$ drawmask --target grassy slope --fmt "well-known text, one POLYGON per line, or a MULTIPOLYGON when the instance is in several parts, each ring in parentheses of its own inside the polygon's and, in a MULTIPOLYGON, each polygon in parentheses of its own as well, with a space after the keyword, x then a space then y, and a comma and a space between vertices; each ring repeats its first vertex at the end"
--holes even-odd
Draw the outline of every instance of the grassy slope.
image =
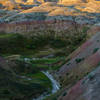
MULTIPOLYGON (((77 48, 85 39, 86 37, 86 33, 80 32, 75 32, 74 30, 70 31, 68 31, 62 32, 62 35, 61 36, 56 34, 56 32, 51 30, 47 30, 47 31, 36 32, 25 34, 24 36, 16 34, 10 34, 0 33, 0 52, 5 55, 6 54, 10 54, 8 55, 14 54, 29 55, 27 56, 31 55, 35 55, 40 53, 40 55, 45 55, 46 52, 47 54, 47 55, 51 53, 55 54, 56 55, 67 55, 77 48), (51 49, 53 50, 50 50, 51 49)), ((60 34, 59 32, 58 34, 60 34)))
POLYGON ((18 99, 19 100, 24 100, 22 99, 26 100, 28 100, 26 99, 31 100, 31 98, 39 96, 40 94, 46 91, 50 92, 51 88, 51 83, 49 79, 43 74, 39 71, 32 70, 31 65, 29 64, 26 65, 26 63, 18 61, 9 61, 9 71, 5 69, 2 69, 0 66, 0 99, 5 100, 5 99, 10 100, 18 99), (26 76, 24 77, 26 78, 21 78, 22 75, 26 76), (28 78, 30 78, 33 80, 28 80, 28 78), (12 68, 13 67, 15 68, 12 68))
MULTIPOLYGON (((40 74, 40 70, 46 69, 54 70, 58 70, 60 66, 64 64, 66 62, 64 57, 61 56, 66 56, 74 50, 85 40, 86 36, 86 34, 80 33, 68 34, 67 33, 65 37, 55 37, 54 38, 55 34, 53 31, 53 35, 39 35, 35 37, 29 37, 27 38, 21 35, 15 34, 0 34, 0 49, 1 55, 6 56, 16 54, 18 54, 29 57, 32 57, 32 55, 38 55, 39 57, 44 56, 44 53, 40 53, 39 56, 38 54, 41 50, 42 47, 45 51, 45 47, 47 46, 48 48, 48 50, 52 48, 53 50, 53 52, 49 51, 51 53, 46 53, 46 56, 53 53, 56 57, 55 58, 43 59, 30 62, 32 63, 32 64, 31 68, 27 69, 22 65, 24 64, 20 62, 20 66, 22 67, 14 67, 14 70, 17 74, 24 75, 29 78, 31 77, 34 80, 30 80, 29 83, 26 79, 22 79, 18 80, 21 82, 22 89, 23 91, 23 87, 24 88, 28 86, 30 88, 26 91, 29 93, 27 94, 30 99, 30 95, 32 95, 32 91, 31 94, 28 90, 31 91, 30 89, 32 87, 34 87, 31 89, 34 89, 34 96, 35 94, 37 95, 41 93, 43 93, 44 90, 49 90, 46 88, 50 88, 51 86, 50 82, 41 72, 40 74), (40 88, 40 91, 38 91, 39 89, 37 88, 40 88), (25 87, 24 87, 24 83, 25 83, 25 87), (24 73, 23 71, 24 69, 24 73), (27 83, 27 86, 26 85, 27 83), (49 85, 46 85, 47 84, 49 85)), ((21 94, 22 91, 18 94, 20 95, 19 97, 22 95, 26 95, 25 94, 21 94)), ((19 88, 21 86, 19 85, 18 85, 19 88)), ((15 92, 16 94, 19 92, 15 92)), ((16 95, 13 97, 17 97, 16 95)), ((15 89, 17 86, 14 87, 15 89)), ((19 64, 18 61, 17 64, 19 64)), ((9 88, 10 90, 10 85, 9 88)), ((19 91, 18 89, 17 91, 19 91)), ((19 100, 19 98, 18 99, 19 100)))

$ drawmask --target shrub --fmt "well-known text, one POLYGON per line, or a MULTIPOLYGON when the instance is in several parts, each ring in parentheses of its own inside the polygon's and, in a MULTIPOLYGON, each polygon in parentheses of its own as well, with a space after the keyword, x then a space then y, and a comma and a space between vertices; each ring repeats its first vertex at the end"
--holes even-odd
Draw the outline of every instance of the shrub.
POLYGON ((97 52, 99 49, 100 48, 96 48, 93 50, 93 54, 97 52))
POLYGON ((94 77, 94 75, 90 74, 88 76, 89 80, 92 80, 94 77))
POLYGON ((70 65, 72 63, 67 63, 67 65, 70 65))
POLYGON ((85 59, 83 58, 78 58, 75 60, 77 64, 78 63, 79 63, 85 59))
POLYGON ((63 96, 66 96, 67 94, 67 92, 65 92, 64 91, 63 96))
POLYGON ((11 93, 7 90, 3 90, 3 93, 6 95, 11 93))
POLYGON ((98 43, 100 40, 97 40, 98 43))
POLYGON ((83 31, 82 29, 83 33, 84 33, 88 31, 89 27, 83 27, 83 31))
POLYGON ((68 74, 70 73, 66 73, 66 76, 70 75, 68 74))

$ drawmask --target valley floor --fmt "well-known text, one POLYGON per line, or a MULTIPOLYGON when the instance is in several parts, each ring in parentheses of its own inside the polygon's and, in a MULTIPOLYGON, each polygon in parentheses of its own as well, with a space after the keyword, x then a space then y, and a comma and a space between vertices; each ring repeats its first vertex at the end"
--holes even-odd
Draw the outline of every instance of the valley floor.
MULTIPOLYGON (((59 76, 60 74, 57 75, 58 72, 60 72, 62 66, 66 64, 66 62, 70 61, 71 59, 68 60, 67 57, 75 50, 84 42, 85 42, 87 38, 87 33, 86 35, 87 30, 83 31, 85 30, 80 31, 80 30, 75 31, 72 29, 71 31, 67 31, 64 33, 69 32, 71 32, 62 36, 55 36, 55 31, 50 30, 48 31, 42 31, 42 33, 45 32, 50 32, 47 34, 45 36, 43 33, 43 35, 36 33, 34 33, 39 35, 32 35, 32 31, 30 36, 10 33, 9 34, 5 33, 0 33, 0 50, 3 61, 4 62, 0 62, 1 67, 0 68, 4 70, 4 72, 2 72, 2 77, 0 77, 1 83, 0 87, 5 82, 1 79, 4 77, 6 80, 9 85, 6 85, 6 88, 2 87, 2 89, 0 89, 0 94, 1 92, 0 98, 4 98, 4 100, 24 100, 22 99, 29 100, 40 100, 44 99, 48 100, 49 97, 53 100, 54 96, 60 94, 62 94, 62 92, 65 86, 64 85, 62 81, 62 76, 60 79, 59 76), (12 91, 11 84, 12 84, 14 91, 12 95, 12 91), (5 77, 4 75, 4 73, 9 73, 5 75, 5 77), (5 62, 7 67, 3 67, 5 66, 5 62), (11 76, 15 79, 13 79, 9 76, 11 76), (49 34, 50 33, 51 31, 51 34, 49 34), (52 97, 53 95, 53 99, 52 97)), ((81 61, 77 61, 78 64, 81 61)), ((72 84, 74 83, 72 79, 72 84)))

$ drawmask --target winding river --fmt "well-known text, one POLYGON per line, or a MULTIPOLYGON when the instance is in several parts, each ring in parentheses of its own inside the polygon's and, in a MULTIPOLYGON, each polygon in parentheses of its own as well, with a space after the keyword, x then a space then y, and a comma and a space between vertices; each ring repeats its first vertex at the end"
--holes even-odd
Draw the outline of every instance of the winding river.
MULTIPOLYGON (((54 94, 55 93, 60 89, 60 85, 54 78, 48 71, 42 71, 42 73, 46 75, 50 80, 52 84, 52 94, 54 94)), ((32 100, 42 100, 46 98, 46 97, 51 95, 51 94, 47 94, 43 93, 42 95, 35 99, 32 100)))
MULTIPOLYGON (((33 98, 33 100, 42 100, 46 98, 46 97, 51 95, 52 94, 56 93, 60 88, 60 85, 54 78, 48 71, 42 71, 42 73, 46 75, 50 80, 52 84, 52 90, 51 94, 47 94, 46 92, 41 95, 37 98, 33 98)), ((26 62, 31 60, 28 58, 24 58, 24 59, 26 62)), ((36 60, 36 58, 31 59, 34 60, 36 60)))
POLYGON ((60 89, 60 85, 59 84, 48 71, 44 72, 45 71, 41 71, 51 80, 52 84, 52 94, 56 92, 60 89))

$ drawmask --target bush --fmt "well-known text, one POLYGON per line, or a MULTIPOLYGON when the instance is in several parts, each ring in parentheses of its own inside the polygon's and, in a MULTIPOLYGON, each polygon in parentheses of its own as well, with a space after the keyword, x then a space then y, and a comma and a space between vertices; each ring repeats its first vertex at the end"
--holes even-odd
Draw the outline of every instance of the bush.
POLYGON ((67 94, 67 92, 65 92, 64 91, 63 96, 66 96, 67 94))
POLYGON ((93 50, 93 54, 97 52, 99 49, 100 48, 96 48, 93 50))
POLYGON ((78 63, 79 63, 85 59, 83 58, 79 58, 75 60, 77 64, 78 63))

